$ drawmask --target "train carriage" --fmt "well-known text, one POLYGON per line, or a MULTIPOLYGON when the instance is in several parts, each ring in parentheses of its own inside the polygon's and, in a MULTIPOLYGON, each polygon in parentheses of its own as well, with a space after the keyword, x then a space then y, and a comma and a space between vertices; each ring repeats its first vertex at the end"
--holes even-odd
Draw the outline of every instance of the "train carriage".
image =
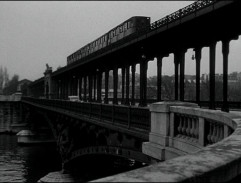
POLYGON ((107 33, 100 37, 94 41, 88 44, 69 56, 67 58, 67 65, 68 65, 82 58, 99 50, 120 40, 137 32, 142 30, 149 29, 150 25, 150 17, 136 16, 125 21, 114 28, 107 33))

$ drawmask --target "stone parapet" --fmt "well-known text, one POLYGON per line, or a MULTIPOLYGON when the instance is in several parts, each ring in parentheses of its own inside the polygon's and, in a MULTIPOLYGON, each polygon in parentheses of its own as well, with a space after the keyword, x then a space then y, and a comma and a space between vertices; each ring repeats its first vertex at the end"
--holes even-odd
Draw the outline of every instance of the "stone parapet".
MULTIPOLYGON (((199 135, 197 139, 195 136, 193 138, 200 147, 200 149, 195 152, 190 153, 182 152, 177 145, 174 149, 170 143, 169 146, 162 146, 155 143, 149 143, 147 142, 143 144, 143 150, 147 153, 161 159, 165 156, 167 156, 166 152, 173 152, 174 154, 169 154, 168 160, 142 168, 92 181, 95 182, 152 182, 180 182, 184 181, 195 182, 221 182, 231 180, 241 174, 240 164, 241 166, 241 114, 237 113, 227 113, 219 111, 184 107, 173 107, 170 108, 171 118, 174 118, 175 114, 182 115, 187 112, 188 117, 184 116, 189 123, 189 115, 196 117, 196 122, 207 125, 205 129, 209 129, 209 125, 213 134, 209 134, 210 130, 206 130, 206 135, 203 131, 203 135, 199 135), (211 139, 211 141, 217 139, 217 134, 218 134, 224 138, 212 144, 208 144, 200 145, 198 138, 203 138, 203 137, 211 139), (204 119, 200 123, 199 122, 200 119, 204 119), (159 154, 157 151, 159 148, 159 154)), ((189 142, 187 137, 185 138, 182 136, 189 136, 190 132, 181 134, 172 132, 174 137, 168 137, 174 141, 178 139, 179 141, 189 142)), ((180 115, 176 117, 179 119, 180 115)), ((175 131, 178 131, 177 127, 175 131)), ((193 151, 192 147, 190 151, 193 151)))
MULTIPOLYGON (((166 102, 159 102, 155 103, 150 106, 151 116, 151 131, 149 134, 149 142, 144 143, 143 146, 143 153, 144 153, 153 157, 160 160, 164 160, 166 159, 164 155, 166 154, 162 152, 165 151, 165 147, 169 147, 169 142, 172 142, 170 138, 170 133, 173 129, 174 125, 171 125, 171 111, 170 113, 171 106, 183 106, 195 108, 198 108, 198 105, 193 103, 189 103, 177 101, 168 101, 166 102)), ((179 152, 176 156, 177 156, 181 155, 180 154, 179 152)), ((176 157, 174 156, 166 156, 169 157, 176 157)), ((172 152, 173 155, 176 152, 172 152)))

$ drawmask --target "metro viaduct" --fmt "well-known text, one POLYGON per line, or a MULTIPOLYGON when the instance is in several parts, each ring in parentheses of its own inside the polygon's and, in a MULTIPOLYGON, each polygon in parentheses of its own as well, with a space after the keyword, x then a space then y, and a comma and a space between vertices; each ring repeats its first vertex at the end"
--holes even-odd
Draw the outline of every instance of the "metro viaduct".
MULTIPOLYGON (((215 109, 215 58, 216 42, 222 41, 223 67, 223 99, 222 110, 228 112, 229 108, 227 98, 227 85, 229 42, 238 38, 241 30, 237 20, 240 15, 241 2, 237 1, 199 1, 172 14, 151 24, 147 30, 136 34, 87 57, 55 71, 48 67, 45 72, 45 76, 35 81, 30 87, 33 98, 23 98, 23 102, 29 107, 37 107, 50 123, 54 132, 59 140, 60 148, 64 151, 71 150, 72 155, 63 158, 63 162, 83 153, 113 151, 113 154, 118 155, 121 146, 126 157, 131 158, 135 158, 137 154, 141 152, 141 143, 148 140, 148 134, 150 127, 150 113, 147 107, 147 76, 148 62, 157 57, 157 101, 162 101, 161 95, 162 77, 162 59, 172 53, 174 54, 175 87, 175 100, 184 101, 185 52, 190 48, 194 48, 196 63, 196 103, 200 104, 200 64, 202 55, 201 51, 203 47, 209 47, 210 53, 209 59, 210 73, 210 86, 209 109, 215 109), (135 73, 137 64, 140 64, 140 96, 138 106, 136 105, 137 101, 135 97, 135 73), (90 140, 89 148, 90 147, 99 145, 99 149, 92 148, 83 149, 84 141, 75 141, 82 137, 72 137, 71 133, 82 135, 87 133, 90 140), (113 102, 110 106, 110 100, 108 97, 108 90, 109 74, 113 70, 113 81, 114 89, 113 102), (122 91, 121 106, 118 102, 117 92, 118 72, 119 67, 121 69, 122 77, 122 91), (104 104, 102 104, 101 96, 102 76, 104 72, 105 92, 104 104), (65 101, 68 97, 78 95, 83 102, 69 102, 65 101), (82 143, 82 149, 76 152, 77 145, 82 143), (70 137, 76 139, 73 141, 68 141, 70 137), (82 133, 72 132, 79 129, 82 133), (113 149, 105 149, 105 147, 113 147, 113 149), (36 99, 42 96, 46 99, 36 99), (130 73, 133 79, 130 82, 130 73), (131 82, 131 94, 129 90, 131 82), (126 143, 125 147, 122 146, 125 141, 126 143), (65 148, 65 141, 68 147, 65 148), (97 140, 101 143, 96 144, 97 140), (129 150, 132 149, 134 154, 129 150)), ((138 156, 145 162, 152 162, 151 158, 140 154, 138 156)), ((67 151, 62 154, 66 155, 67 151)))

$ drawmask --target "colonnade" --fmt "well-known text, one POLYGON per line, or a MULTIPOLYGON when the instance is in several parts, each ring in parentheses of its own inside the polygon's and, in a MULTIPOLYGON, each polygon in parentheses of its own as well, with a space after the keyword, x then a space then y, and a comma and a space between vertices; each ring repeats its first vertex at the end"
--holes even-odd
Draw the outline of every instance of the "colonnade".
MULTIPOLYGON (((55 81, 56 84, 53 90, 58 99, 67 99, 69 95, 79 96, 79 99, 88 102, 102 102, 106 104, 139 105, 137 106, 143 107, 147 106, 147 78, 148 62, 151 59, 144 54, 139 57, 138 62, 126 62, 121 65, 119 62, 109 68, 98 67, 82 72, 77 72, 58 78, 58 81, 55 81), (110 102, 109 93, 109 80, 110 70, 113 74, 113 94, 112 103, 110 102), (118 98, 118 69, 121 69, 122 86, 121 97, 118 98), (135 77, 137 64, 140 64, 140 82, 136 83, 135 77), (139 85, 139 99, 136 98, 136 86, 139 85), (102 93, 102 81, 103 74, 105 84, 103 88, 104 92, 102 93), (130 85, 131 87, 131 93, 130 90, 130 85)), ((184 84, 185 78, 185 54, 187 49, 180 48, 174 51, 174 71, 175 75, 174 80, 175 96, 175 100, 184 101, 185 88, 184 84)), ((216 56, 215 54, 217 41, 212 41, 209 45, 209 86, 209 109, 215 109, 215 60, 216 56)), ((227 98, 228 96, 228 65, 229 43, 231 39, 224 39, 222 42, 223 66, 223 103, 222 110, 227 111, 229 110, 227 98)), ((202 54, 202 46, 197 46, 194 48, 196 64, 196 102, 200 104, 200 69, 202 54)), ((162 60, 167 54, 157 54, 157 93, 156 95, 157 101, 162 101, 162 60)))

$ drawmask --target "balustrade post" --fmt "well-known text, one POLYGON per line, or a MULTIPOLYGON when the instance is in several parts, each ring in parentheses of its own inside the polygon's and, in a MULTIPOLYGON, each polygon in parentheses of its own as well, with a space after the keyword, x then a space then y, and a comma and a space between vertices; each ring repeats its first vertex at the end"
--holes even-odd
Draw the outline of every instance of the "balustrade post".
POLYGON ((228 137, 229 135, 229 127, 226 125, 223 126, 224 130, 224 135, 223 133, 224 138, 228 137))
POLYGON ((174 129, 174 124, 175 116, 173 112, 171 112, 170 115, 170 137, 174 138, 172 137, 174 137, 174 132, 175 134, 174 129))
POLYGON ((204 118, 200 118, 200 116, 198 119, 199 133, 198 143, 202 146, 205 146, 205 133, 206 135, 205 128, 205 123, 204 118))

